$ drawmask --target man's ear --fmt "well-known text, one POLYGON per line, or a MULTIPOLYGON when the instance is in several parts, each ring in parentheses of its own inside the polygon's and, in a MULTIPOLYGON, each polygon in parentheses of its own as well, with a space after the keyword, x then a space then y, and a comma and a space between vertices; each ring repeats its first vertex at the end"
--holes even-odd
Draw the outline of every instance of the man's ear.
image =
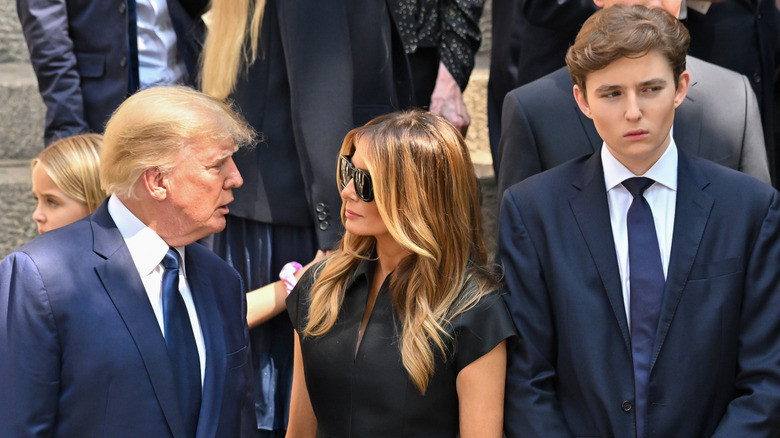
POLYGON ((586 117, 593 119, 592 118, 590 109, 584 89, 583 91, 578 85, 574 85, 573 89, 573 93, 576 101, 580 109, 586 117))
POLYGON ((594 3, 597 7, 602 8, 604 7, 604 1, 602 0, 593 0, 594 3))
POLYGON ((157 167, 145 170, 141 177, 143 187, 145 190, 152 198, 160 201, 166 199, 169 183, 165 174, 157 167))
POLYGON ((675 94, 674 103, 676 109, 683 102, 686 96, 690 86, 690 74, 686 69, 680 76, 678 80, 677 87, 675 94))

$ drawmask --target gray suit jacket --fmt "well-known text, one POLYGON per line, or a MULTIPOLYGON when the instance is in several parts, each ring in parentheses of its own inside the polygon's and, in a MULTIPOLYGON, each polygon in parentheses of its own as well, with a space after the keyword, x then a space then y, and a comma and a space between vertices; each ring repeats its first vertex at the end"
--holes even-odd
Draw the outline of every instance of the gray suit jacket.
MULTIPOLYGON (((510 92, 504 100, 497 181, 499 194, 512 185, 530 176, 580 156, 592 153, 601 147, 602 142, 592 121, 580 111, 573 96, 571 79, 566 67, 510 92)), ((746 78, 731 71, 689 56, 687 60, 687 68, 691 75, 691 86, 685 100, 676 111, 673 136, 679 147, 689 153, 746 173, 768 184, 770 180, 760 116, 755 96, 746 78)))

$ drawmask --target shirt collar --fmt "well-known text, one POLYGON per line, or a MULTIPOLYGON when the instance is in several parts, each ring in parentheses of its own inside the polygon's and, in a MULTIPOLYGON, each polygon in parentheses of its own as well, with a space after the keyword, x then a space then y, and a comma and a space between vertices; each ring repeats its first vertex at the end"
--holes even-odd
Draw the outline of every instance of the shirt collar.
MULTIPOLYGON (((139 274, 143 276, 149 275, 161 262, 170 247, 165 241, 131 212, 116 195, 111 195, 107 204, 108 211, 114 221, 126 244, 139 274)), ((175 247, 180 257, 180 266, 182 274, 186 272, 184 264, 184 247, 175 247)))
POLYGON ((608 191, 622 184, 623 181, 631 177, 643 176, 651 179, 671 190, 676 191, 677 187, 677 179, 678 153, 675 141, 670 133, 670 143, 665 151, 662 155, 650 169, 642 175, 635 175, 613 156, 605 144, 602 145, 601 152, 601 156, 604 172, 605 184, 608 191))

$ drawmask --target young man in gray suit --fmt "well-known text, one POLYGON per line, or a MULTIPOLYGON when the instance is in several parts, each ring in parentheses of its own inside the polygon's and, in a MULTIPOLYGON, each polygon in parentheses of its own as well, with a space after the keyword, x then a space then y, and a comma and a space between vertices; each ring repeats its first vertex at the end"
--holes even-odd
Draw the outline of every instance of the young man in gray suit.
MULTIPOLYGON (((572 85, 568 69, 564 67, 544 77, 514 90, 507 95, 504 101, 497 176, 499 195, 512 184, 572 159, 598 150, 602 141, 591 121, 579 111, 571 93, 572 85)), ((749 82, 744 76, 693 57, 687 56, 687 64, 691 77, 691 87, 675 118, 674 134, 686 152, 744 172, 766 183, 771 183, 759 109, 749 82)), ((642 4, 649 7, 660 7, 677 16, 682 0, 593 0, 598 7, 609 7, 615 4, 642 4)))

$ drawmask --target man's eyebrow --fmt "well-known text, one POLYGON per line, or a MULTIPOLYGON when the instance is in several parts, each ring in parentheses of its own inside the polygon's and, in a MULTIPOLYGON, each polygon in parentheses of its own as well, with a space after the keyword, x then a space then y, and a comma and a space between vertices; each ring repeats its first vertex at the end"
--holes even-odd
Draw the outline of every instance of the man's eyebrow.
POLYGON ((594 90, 595 92, 600 93, 617 90, 620 90, 622 87, 618 85, 605 84, 598 87, 594 90))
POLYGON ((660 85, 666 85, 668 81, 662 78, 654 78, 646 81, 641 82, 639 86, 660 85))

